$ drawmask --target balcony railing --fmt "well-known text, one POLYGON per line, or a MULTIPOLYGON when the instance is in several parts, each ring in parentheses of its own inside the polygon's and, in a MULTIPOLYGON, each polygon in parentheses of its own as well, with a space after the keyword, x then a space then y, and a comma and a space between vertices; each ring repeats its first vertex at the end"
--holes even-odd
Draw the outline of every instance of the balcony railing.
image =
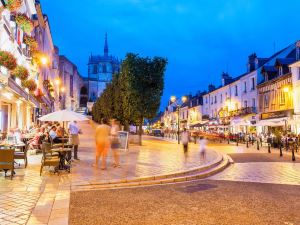
POLYGON ((245 107, 240 109, 232 111, 229 112, 229 116, 238 116, 250 114, 257 113, 257 108, 255 107, 245 107))

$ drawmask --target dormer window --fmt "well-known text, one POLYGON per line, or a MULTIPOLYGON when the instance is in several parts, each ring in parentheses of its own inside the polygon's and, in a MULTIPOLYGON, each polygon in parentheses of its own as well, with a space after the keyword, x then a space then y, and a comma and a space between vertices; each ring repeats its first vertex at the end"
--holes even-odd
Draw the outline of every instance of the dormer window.
POLYGON ((283 75, 283 70, 282 66, 279 66, 278 73, 279 71, 279 76, 283 75))

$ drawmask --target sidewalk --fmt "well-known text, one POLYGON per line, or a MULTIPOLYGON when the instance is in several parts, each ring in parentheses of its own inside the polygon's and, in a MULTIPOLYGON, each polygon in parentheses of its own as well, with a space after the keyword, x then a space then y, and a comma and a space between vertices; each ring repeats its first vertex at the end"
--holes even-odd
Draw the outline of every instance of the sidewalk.
POLYGON ((200 161, 198 146, 191 145, 188 155, 185 159, 182 146, 177 144, 145 137, 143 141, 143 146, 131 146, 128 152, 121 152, 121 168, 116 169, 111 166, 113 158, 109 154, 108 161, 108 170, 104 171, 91 166, 94 161, 94 137, 95 125, 92 121, 79 123, 83 132, 80 138, 80 142, 79 155, 80 161, 75 161, 70 174, 63 172, 58 176, 49 173, 46 167, 41 177, 39 174, 41 155, 35 155, 29 156, 28 168, 24 169, 21 160, 21 167, 16 170, 16 174, 13 180, 5 179, 3 173, 1 173, 0 180, 0 224, 22 224, 35 225, 39 224, 60 225, 68 225, 68 219, 70 195, 71 190, 82 184, 92 184, 96 182, 119 180, 124 180, 132 178, 157 176, 167 174, 177 173, 208 165, 221 155, 215 151, 208 151, 207 158, 205 162, 200 161))

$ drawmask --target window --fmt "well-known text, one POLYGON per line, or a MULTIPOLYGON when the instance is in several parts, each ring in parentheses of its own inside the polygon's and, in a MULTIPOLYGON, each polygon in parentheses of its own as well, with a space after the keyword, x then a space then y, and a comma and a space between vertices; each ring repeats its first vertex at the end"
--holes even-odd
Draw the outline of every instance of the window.
POLYGON ((247 84, 245 80, 244 85, 244 93, 248 92, 247 91, 247 84))
POLYGON ((298 69, 298 78, 300 81, 300 66, 298 69))
POLYGON ((235 96, 238 96, 238 88, 236 84, 235 87, 235 96))
POLYGON ((252 100, 252 106, 253 108, 256 107, 256 99, 254 97, 252 100))
POLYGON ((93 65, 93 71, 92 72, 93 74, 97 74, 98 70, 97 69, 97 65, 93 65))
POLYGON ((251 78, 251 90, 255 90, 255 78, 253 78, 255 77, 251 78))
POLYGON ((265 108, 268 108, 269 103, 268 99, 268 95, 265 95, 264 98, 264 104, 265 108))
POLYGON ((211 99, 211 106, 213 103, 213 96, 211 99))
POLYGON ((279 76, 283 74, 283 69, 281 65, 279 68, 279 76))
POLYGON ((244 101, 244 107, 247 108, 247 101, 244 101))
POLYGON ((217 96, 215 96, 215 101, 213 102, 217 103, 217 96))
POLYGON ((70 96, 73 97, 73 76, 70 76, 70 96))
POLYGON ((102 72, 105 73, 107 72, 107 68, 106 64, 103 64, 102 68, 102 72))
POLYGON ((285 92, 281 91, 280 94, 280 104, 283 105, 285 104, 285 92))
POLYGON ((208 102, 208 97, 206 97, 206 105, 208 102))
POLYGON ((223 100, 223 97, 221 93, 220 97, 220 101, 222 104, 223 100))

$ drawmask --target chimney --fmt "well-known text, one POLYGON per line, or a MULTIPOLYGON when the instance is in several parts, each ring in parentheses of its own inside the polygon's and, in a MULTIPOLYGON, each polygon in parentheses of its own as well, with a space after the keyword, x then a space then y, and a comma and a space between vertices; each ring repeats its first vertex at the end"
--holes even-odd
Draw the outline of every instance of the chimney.
POLYGON ((296 44, 296 59, 297 61, 300 60, 300 40, 298 40, 296 44))
POLYGON ((227 73, 223 72, 221 76, 222 78, 222 86, 226 86, 228 84, 233 81, 232 77, 227 73))
POLYGON ((257 58, 256 53, 254 53, 248 56, 248 60, 247 71, 250 72, 254 71, 256 68, 256 60, 257 58))
POLYGON ((216 89, 214 85, 212 84, 211 83, 208 87, 208 91, 211 92, 215 90, 216 89))

